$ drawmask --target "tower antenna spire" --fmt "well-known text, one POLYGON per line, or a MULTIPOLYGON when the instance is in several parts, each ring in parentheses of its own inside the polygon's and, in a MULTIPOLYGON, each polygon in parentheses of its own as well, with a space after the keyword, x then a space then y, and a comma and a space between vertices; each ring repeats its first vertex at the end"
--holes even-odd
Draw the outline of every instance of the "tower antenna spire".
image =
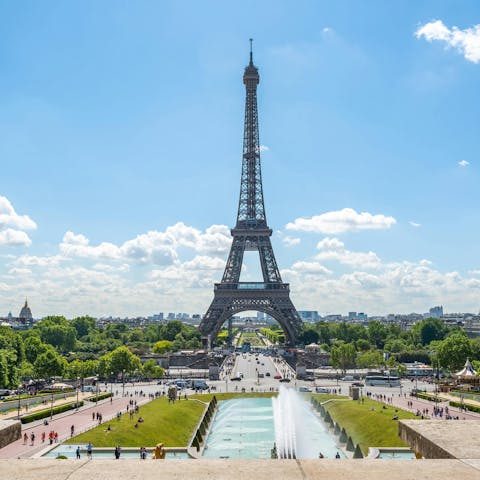
POLYGON ((252 46, 253 42, 253 38, 251 38, 249 39, 250 45, 250 62, 252 65, 253 61, 253 49, 252 51, 253 47, 252 46))

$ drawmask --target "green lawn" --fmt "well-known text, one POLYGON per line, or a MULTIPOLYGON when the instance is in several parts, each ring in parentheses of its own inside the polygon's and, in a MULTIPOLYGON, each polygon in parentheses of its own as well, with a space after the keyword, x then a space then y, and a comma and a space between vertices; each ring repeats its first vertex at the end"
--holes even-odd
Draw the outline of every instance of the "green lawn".
MULTIPOLYGON (((96 447, 111 447, 117 445, 125 447, 138 447, 142 446, 151 447, 162 442, 168 447, 182 447, 187 445, 194 430, 205 408, 203 404, 196 401, 178 401, 173 404, 169 404, 167 398, 160 398, 140 407, 139 413, 135 415, 132 422, 128 414, 123 414, 119 422, 115 419, 104 423, 93 429, 72 438, 66 443, 78 443, 85 444, 90 442, 96 447), (140 416, 144 418, 144 422, 139 424, 138 428, 133 427, 140 416), (111 431, 107 431, 107 425, 111 425, 111 431)), ((209 401, 204 396, 202 400, 209 401)))
MULTIPOLYGON (((335 422, 338 422, 341 427, 344 428, 355 444, 360 444, 363 452, 367 453, 369 446, 397 447, 395 446, 403 447, 408 446, 401 441, 398 435, 398 421, 392 418, 397 415, 399 419, 419 419, 414 414, 370 399, 364 398, 364 404, 352 400, 348 401, 335 401, 327 403, 325 407, 328 411, 335 422)), ((318 400, 325 401, 322 397, 318 400)))

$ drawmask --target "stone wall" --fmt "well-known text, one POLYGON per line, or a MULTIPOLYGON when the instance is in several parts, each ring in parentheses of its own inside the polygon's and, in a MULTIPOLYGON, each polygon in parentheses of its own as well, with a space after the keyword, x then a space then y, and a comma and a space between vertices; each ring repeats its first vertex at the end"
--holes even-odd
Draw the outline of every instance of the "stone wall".
POLYGON ((0 449, 11 443, 21 438, 21 422, 17 420, 0 420, 0 449))

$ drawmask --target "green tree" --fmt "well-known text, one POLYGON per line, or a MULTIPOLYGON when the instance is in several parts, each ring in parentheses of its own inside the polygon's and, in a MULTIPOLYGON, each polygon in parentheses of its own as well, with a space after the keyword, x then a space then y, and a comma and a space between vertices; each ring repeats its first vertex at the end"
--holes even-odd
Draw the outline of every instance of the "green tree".
POLYGON ((154 353, 159 354, 163 354, 167 352, 169 352, 173 350, 173 342, 168 340, 162 340, 158 341, 154 344, 152 349, 154 353))
POLYGON ((356 351, 354 345, 350 343, 343 343, 339 345, 332 346, 331 351, 330 361, 333 367, 341 369, 343 373, 348 368, 355 367, 356 355, 356 351))
POLYGON ((444 340, 438 344, 436 353, 440 366, 451 372, 458 370, 464 365, 467 358, 471 355, 472 351, 470 340, 462 333, 456 333, 449 336, 444 340))
POLYGON ((438 340, 443 340, 447 332, 447 330, 444 324, 440 319, 434 318, 428 318, 416 324, 413 329, 418 336, 422 345, 428 345, 431 341, 438 340))
POLYGON ((95 330, 96 323, 94 318, 87 316, 83 316, 75 318, 71 321, 71 325, 75 328, 77 339, 88 335, 95 330))
POLYGON ((377 321, 371 321, 368 326, 368 337, 371 343, 380 349, 383 349, 384 345, 387 335, 387 331, 383 324, 377 321))
POLYGON ((162 377, 164 373, 164 369, 162 367, 158 366, 154 359, 148 359, 143 365, 143 371, 144 375, 148 378, 158 378, 162 377))
POLYGON ((49 347, 45 352, 40 354, 37 358, 34 363, 34 369, 35 373, 38 378, 46 378, 63 375, 67 366, 66 360, 57 353, 54 348, 49 346, 49 347))
POLYGON ((369 351, 359 355, 357 362, 360 368, 376 368, 384 364, 384 359, 382 354, 378 351, 369 351))
POLYGON ((61 351, 66 352, 73 350, 76 339, 76 330, 64 316, 50 316, 44 318, 33 327, 40 333, 40 337, 42 341, 56 347, 61 351))
POLYGON ((28 336, 24 341, 25 352, 26 358, 29 362, 33 364, 40 354, 44 353, 48 349, 48 345, 42 342, 40 338, 36 336, 28 336))
POLYGON ((120 346, 103 357, 100 362, 100 367, 103 371, 103 375, 108 375, 112 372, 117 375, 124 371, 127 373, 132 373, 136 370, 141 370, 141 362, 138 356, 134 355, 126 346, 120 346))

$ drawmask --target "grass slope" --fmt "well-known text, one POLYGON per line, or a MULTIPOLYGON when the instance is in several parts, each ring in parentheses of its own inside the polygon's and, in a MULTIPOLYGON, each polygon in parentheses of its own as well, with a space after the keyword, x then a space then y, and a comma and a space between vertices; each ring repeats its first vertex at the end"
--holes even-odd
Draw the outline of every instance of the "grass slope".
MULTIPOLYGON (((418 419, 415 415, 407 411, 383 404, 379 402, 365 398, 363 404, 356 401, 333 401, 326 404, 325 407, 333 418, 340 426, 346 430, 348 435, 351 436, 355 444, 360 444, 362 451, 367 454, 369 446, 397 447, 395 446, 403 447, 408 446, 398 437, 398 421, 392 418, 397 415, 399 419, 418 419)), ((318 399, 324 401, 323 397, 318 399)))
MULTIPOLYGON (((117 445, 125 447, 138 447, 142 446, 151 447, 162 442, 168 447, 176 447, 186 446, 205 408, 203 404, 196 401, 178 401, 173 404, 168 404, 167 398, 160 398, 140 407, 139 413, 134 415, 134 421, 129 420, 129 414, 122 414, 120 421, 114 419, 70 439, 67 443, 75 443, 85 444, 90 442, 96 447, 111 447, 117 445), (145 421, 136 428, 134 426, 141 415, 145 421), (107 425, 111 425, 111 432, 107 431, 107 425)), ((208 401, 205 397, 201 400, 208 401)))

